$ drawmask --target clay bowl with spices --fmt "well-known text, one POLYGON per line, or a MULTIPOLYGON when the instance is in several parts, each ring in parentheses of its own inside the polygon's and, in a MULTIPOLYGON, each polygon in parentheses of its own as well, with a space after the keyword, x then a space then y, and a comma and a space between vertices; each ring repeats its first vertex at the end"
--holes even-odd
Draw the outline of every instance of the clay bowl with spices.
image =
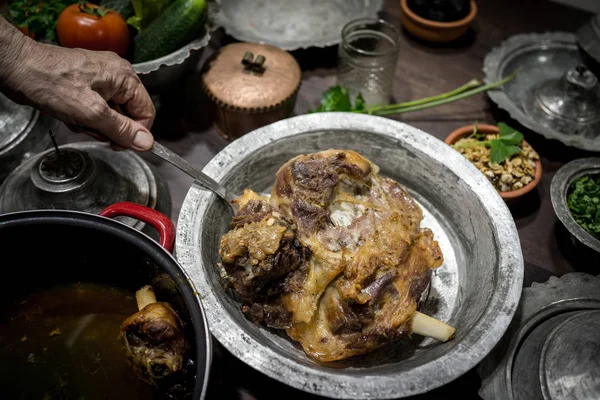
POLYGON ((438 0, 431 4, 431 2, 426 0, 400 0, 401 10, 401 24, 412 36, 425 41, 435 43, 445 43, 454 41, 464 35, 475 18, 477 14, 477 7, 474 0, 456 1, 444 0, 438 0))
MULTIPOLYGON (((516 154, 516 149, 500 163, 491 162, 492 152, 497 152, 499 149, 491 149, 490 142, 501 137, 499 126, 504 125, 503 134, 505 129, 513 135, 521 134, 504 124, 495 125, 479 124, 475 132, 476 125, 474 124, 456 129, 445 139, 445 143, 453 147, 470 161, 487 177, 497 190, 501 197, 509 204, 521 198, 535 188, 541 179, 542 168, 538 153, 523 139, 520 146, 521 151, 516 154)), ((504 147, 513 148, 509 141, 504 141, 504 147)))

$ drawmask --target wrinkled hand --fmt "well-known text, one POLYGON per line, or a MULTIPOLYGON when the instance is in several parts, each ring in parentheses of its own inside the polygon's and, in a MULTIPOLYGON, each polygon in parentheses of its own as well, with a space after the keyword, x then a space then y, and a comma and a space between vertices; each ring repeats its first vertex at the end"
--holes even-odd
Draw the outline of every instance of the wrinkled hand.
POLYGON ((99 140, 111 141, 114 149, 121 147, 142 151, 149 150, 153 144, 153 138, 150 131, 155 115, 154 107, 148 94, 130 63, 113 53, 72 49, 40 43, 24 38, 24 42, 15 56, 15 62, 10 62, 8 71, 4 71, 5 82, 1 84, 14 101, 35 107, 64 122, 71 130, 88 134, 99 140))

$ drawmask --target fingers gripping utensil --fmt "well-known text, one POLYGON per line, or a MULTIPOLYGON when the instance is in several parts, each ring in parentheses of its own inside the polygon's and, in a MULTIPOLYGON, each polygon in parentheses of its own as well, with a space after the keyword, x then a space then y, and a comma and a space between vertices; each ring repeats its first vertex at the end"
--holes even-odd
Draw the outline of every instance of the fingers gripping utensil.
POLYGON ((223 186, 176 154, 162 145, 155 141, 151 152, 166 161, 178 168, 192 177, 204 188, 213 192, 225 201, 231 208, 235 212, 233 201, 236 196, 223 186))

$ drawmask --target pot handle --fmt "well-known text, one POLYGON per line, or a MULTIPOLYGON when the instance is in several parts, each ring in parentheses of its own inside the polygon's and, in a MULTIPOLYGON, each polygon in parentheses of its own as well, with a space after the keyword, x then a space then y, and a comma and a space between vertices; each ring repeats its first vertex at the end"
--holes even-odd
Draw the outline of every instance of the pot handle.
POLYGON ((125 216, 137 219, 141 221, 149 224, 155 228, 159 233, 159 244, 172 254, 175 238, 175 228, 173 222, 165 215, 154 209, 138 204, 130 202, 119 202, 109 206, 100 212, 99 215, 110 218, 114 218, 120 216, 125 216))

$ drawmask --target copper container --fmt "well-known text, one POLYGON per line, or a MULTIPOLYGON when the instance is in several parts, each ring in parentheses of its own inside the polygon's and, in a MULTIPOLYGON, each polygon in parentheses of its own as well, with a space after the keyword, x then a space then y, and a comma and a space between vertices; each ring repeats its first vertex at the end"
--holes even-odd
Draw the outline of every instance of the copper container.
POLYGON ((222 48, 206 62, 202 76, 202 88, 210 100, 213 122, 218 132, 227 139, 233 140, 257 128, 291 116, 295 105, 296 95, 301 83, 301 69, 294 57, 289 53, 274 46, 243 42, 226 45, 222 48))

